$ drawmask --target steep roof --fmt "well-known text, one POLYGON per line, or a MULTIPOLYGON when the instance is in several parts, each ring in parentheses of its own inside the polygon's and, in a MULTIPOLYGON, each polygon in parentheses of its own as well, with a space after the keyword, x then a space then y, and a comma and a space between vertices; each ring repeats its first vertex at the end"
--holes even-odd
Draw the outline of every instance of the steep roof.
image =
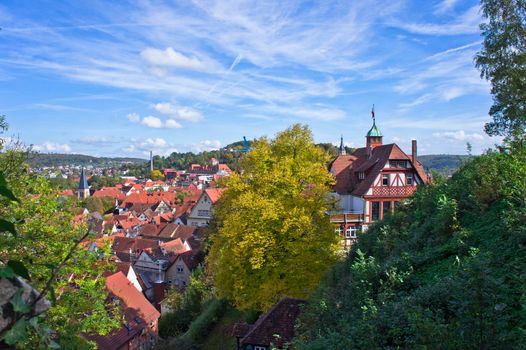
POLYGON ((351 175, 351 171, 350 169, 353 163, 357 158, 352 155, 347 155, 343 154, 338 156, 329 166, 330 171, 336 179, 336 183, 334 189, 338 193, 348 193, 350 187, 351 175))
POLYGON ((224 189, 220 188, 210 188, 205 190, 206 193, 209 197, 212 203, 213 204, 215 204, 217 202, 224 191, 224 189))
POLYGON ((296 320, 301 311, 300 307, 306 300, 294 298, 284 298, 274 305, 270 311, 260 317, 245 336, 241 340, 241 345, 250 344, 268 346, 272 343, 277 347, 281 347, 286 343, 291 341, 294 336, 294 328, 296 320))
POLYGON ((79 182, 79 186, 78 189, 81 190, 89 189, 89 188, 86 177, 85 172, 83 167, 81 170, 79 182))
MULTIPOLYGON (((351 155, 339 155, 330 165, 330 170, 336 180, 335 191, 340 194, 346 194, 350 193, 356 196, 361 196, 365 195, 378 175, 389 160, 407 160, 412 164, 411 158, 401 150, 399 146, 395 144, 385 144, 373 148, 370 156, 368 155, 370 150, 365 147, 356 149, 351 155), (359 181, 358 174, 364 172, 364 179, 359 181)), ((417 161, 413 166, 419 177, 424 183, 428 180, 421 163, 417 161)))
POLYGON ((96 335, 92 336, 88 336, 85 338, 96 341, 98 349, 112 350, 120 349, 144 329, 148 327, 149 323, 159 320, 160 314, 150 302, 146 299, 142 293, 138 291, 122 272, 119 271, 106 278, 106 288, 110 294, 121 300, 121 307, 125 321, 125 325, 119 329, 105 336, 96 335))

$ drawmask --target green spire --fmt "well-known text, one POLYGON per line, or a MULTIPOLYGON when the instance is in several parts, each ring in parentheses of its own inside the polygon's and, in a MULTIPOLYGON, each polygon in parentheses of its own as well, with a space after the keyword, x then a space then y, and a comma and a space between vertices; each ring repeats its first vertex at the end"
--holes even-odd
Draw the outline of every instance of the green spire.
POLYGON ((366 136, 369 137, 381 137, 383 136, 377 127, 374 120, 373 119, 373 124, 371 128, 368 132, 366 136))
POLYGON ((373 124, 371 128, 368 132, 366 136, 369 137, 381 137, 383 136, 376 126, 375 122, 375 118, 374 105, 373 105, 371 113, 372 113, 373 124))

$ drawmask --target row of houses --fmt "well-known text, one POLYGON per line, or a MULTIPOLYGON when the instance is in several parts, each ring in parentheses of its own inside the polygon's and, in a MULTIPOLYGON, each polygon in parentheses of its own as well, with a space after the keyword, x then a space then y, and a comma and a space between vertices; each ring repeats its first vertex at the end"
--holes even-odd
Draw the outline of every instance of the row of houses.
POLYGON ((84 244, 85 248, 94 251, 102 251, 104 247, 109 247, 117 272, 108 272, 106 285, 109 301, 119 301, 124 318, 122 327, 105 336, 86 336, 96 342, 99 349, 147 349, 154 348, 157 342, 157 326, 159 317, 166 307, 163 302, 166 294, 173 289, 183 291, 189 283, 192 272, 202 263, 204 258, 201 247, 203 229, 209 224, 214 206, 222 194, 223 189, 213 188, 199 189, 201 183, 192 183, 188 186, 179 186, 173 181, 138 181, 127 179, 113 187, 106 187, 93 191, 88 186, 86 173, 82 170, 77 195, 83 199, 90 197, 111 198, 114 202, 113 209, 105 213, 90 213, 84 208, 74 220, 86 223, 97 239, 84 244))

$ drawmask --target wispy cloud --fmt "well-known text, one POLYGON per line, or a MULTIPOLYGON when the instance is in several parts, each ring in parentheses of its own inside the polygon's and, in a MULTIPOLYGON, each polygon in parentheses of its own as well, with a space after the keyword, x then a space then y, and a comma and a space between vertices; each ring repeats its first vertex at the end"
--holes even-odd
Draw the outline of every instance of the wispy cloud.
POLYGON ((482 17, 480 14, 480 7, 476 5, 467 10, 467 11, 453 21, 448 23, 441 24, 433 23, 424 23, 396 22, 394 26, 411 33, 426 35, 441 35, 450 36, 464 34, 471 34, 478 33, 479 29, 478 25, 482 22, 482 17))
POLYGON ((479 141, 484 139, 484 136, 478 133, 467 133, 463 130, 459 130, 455 131, 449 131, 443 132, 433 133, 434 138, 444 139, 448 139, 460 141, 470 141, 475 140, 479 141))
POLYGON ((51 153, 70 153, 72 149, 71 148, 68 144, 61 144, 53 142, 48 141, 41 144, 33 145, 33 149, 40 152, 51 153))

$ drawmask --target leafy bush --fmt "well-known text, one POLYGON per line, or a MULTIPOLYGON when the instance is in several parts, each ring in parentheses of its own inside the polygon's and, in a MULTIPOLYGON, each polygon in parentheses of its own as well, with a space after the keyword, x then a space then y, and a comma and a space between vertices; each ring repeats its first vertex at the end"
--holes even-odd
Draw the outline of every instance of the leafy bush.
POLYGON ((434 185, 421 187, 407 205, 370 228, 353 247, 346 261, 337 265, 328 274, 300 318, 295 347, 299 349, 327 349, 338 348, 361 349, 431 348, 460 349, 521 348, 526 342, 526 199, 526 149, 517 149, 512 152, 491 152, 467 161, 450 180, 439 179, 434 185))

